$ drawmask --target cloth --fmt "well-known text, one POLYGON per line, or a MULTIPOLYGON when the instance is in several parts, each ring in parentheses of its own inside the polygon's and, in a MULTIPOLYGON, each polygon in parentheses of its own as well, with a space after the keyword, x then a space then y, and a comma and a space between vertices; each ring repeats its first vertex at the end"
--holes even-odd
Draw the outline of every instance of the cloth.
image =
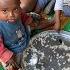
POLYGON ((63 10, 64 16, 69 16, 70 18, 70 0, 63 0, 63 10))
POLYGON ((21 70, 24 70, 23 66, 24 68, 23 61, 23 53, 19 53, 15 55, 15 60, 16 60, 15 64, 16 62, 16 67, 19 68, 21 68, 21 70))
POLYGON ((34 9, 36 13, 40 13, 43 9, 44 10, 45 7, 49 1, 50 0, 37 0, 37 1, 36 5, 34 9))
POLYGON ((45 6, 48 2, 48 0, 38 0, 37 2, 37 6, 41 7, 39 8, 44 8, 45 6))
MULTIPOLYGON (((44 13, 49 14, 52 10, 55 11, 53 10, 56 0, 51 0, 47 6, 45 8, 44 13)), ((51 12, 51 14, 52 14, 52 13, 51 12)))
POLYGON ((10 60, 11 56, 12 58, 13 53, 14 52, 12 52, 6 48, 4 46, 2 38, 1 40, 1 35, 0 38, 0 60, 5 63, 9 60, 10 60))

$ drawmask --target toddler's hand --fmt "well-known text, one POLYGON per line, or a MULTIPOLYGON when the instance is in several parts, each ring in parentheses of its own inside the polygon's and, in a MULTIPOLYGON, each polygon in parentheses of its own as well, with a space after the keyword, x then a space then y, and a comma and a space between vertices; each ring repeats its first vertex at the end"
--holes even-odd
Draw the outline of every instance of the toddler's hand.
POLYGON ((15 57, 13 55, 12 57, 6 64, 7 70, 18 70, 18 68, 15 61, 14 62, 15 57))

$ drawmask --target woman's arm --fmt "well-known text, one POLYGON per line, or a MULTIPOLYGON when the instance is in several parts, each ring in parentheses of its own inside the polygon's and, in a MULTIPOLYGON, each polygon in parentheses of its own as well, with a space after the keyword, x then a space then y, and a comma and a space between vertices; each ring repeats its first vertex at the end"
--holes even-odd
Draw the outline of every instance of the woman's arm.
POLYGON ((60 21, 61 11, 60 10, 56 10, 55 13, 55 19, 54 30, 59 31, 60 29, 61 22, 60 21))
POLYGON ((56 30, 60 30, 60 22, 61 24, 60 20, 61 12, 63 9, 63 0, 56 0, 55 7, 54 5, 55 17, 55 22, 54 29, 56 30))

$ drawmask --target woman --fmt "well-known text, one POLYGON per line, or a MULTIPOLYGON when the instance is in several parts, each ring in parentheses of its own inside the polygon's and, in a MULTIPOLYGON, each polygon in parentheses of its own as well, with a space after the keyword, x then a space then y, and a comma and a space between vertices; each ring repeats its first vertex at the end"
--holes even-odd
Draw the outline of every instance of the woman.
POLYGON ((54 28, 56 31, 60 30, 60 15, 63 9, 63 1, 61 0, 56 0, 55 7, 54 6, 55 16, 55 23, 54 28))

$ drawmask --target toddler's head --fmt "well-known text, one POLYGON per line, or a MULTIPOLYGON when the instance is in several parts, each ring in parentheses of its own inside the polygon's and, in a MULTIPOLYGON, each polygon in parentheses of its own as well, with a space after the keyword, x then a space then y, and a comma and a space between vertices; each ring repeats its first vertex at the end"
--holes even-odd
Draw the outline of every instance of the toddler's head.
POLYGON ((21 8, 20 7, 20 1, 18 0, 0 0, 0 20, 11 22, 15 22, 18 18, 19 20, 21 8))

